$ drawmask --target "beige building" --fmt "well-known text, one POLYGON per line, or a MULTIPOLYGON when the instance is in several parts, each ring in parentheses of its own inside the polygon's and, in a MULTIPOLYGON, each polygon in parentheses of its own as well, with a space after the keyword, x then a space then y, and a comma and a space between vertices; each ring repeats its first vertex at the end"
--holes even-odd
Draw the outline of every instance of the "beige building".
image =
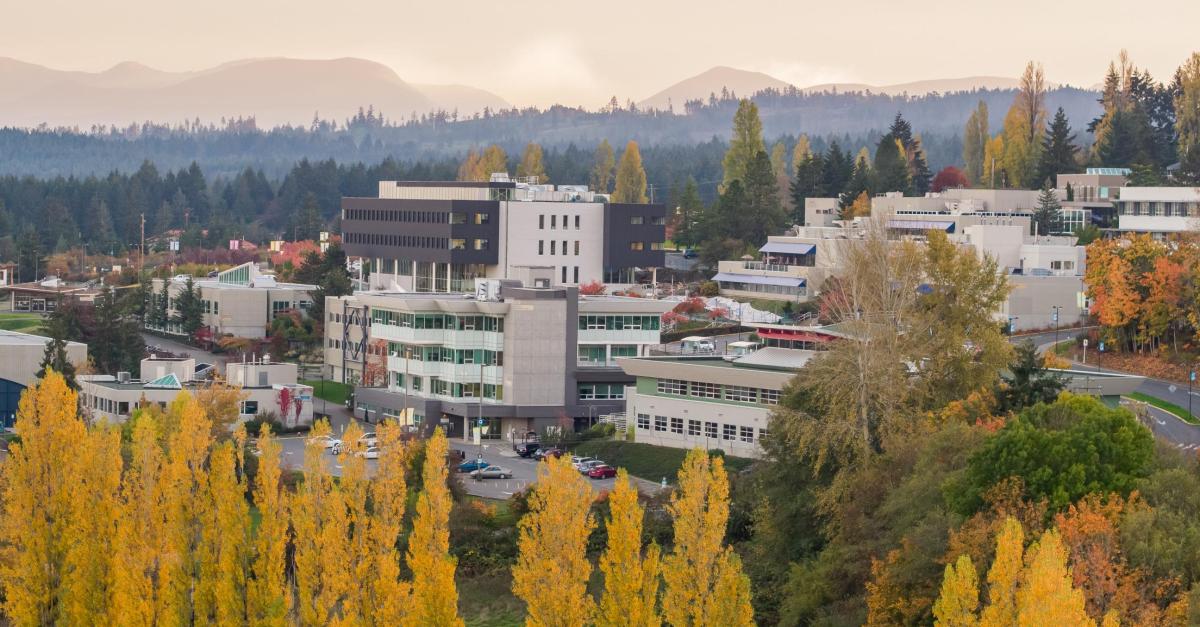
POLYGON ((718 262, 718 272, 712 279, 718 283, 723 295, 733 298, 759 298, 804 302, 818 295, 825 280, 841 268, 841 252, 847 240, 862 237, 862 231, 856 225, 845 227, 796 227, 793 235, 769 237, 768 242, 759 248, 760 258, 755 260, 727 260, 718 262))
MULTIPOLYGON (((148 358, 141 361, 140 379, 132 379, 127 372, 116 375, 85 375, 80 377, 80 407, 94 419, 117 423, 124 422, 141 404, 154 403, 164 408, 183 391, 195 393, 211 383, 207 380, 194 380, 196 364, 193 358, 168 359, 148 358)), ((313 391, 311 387, 297 383, 297 368, 294 363, 257 362, 231 363, 226 366, 226 383, 240 388, 243 397, 239 406, 239 421, 245 421, 269 413, 286 427, 311 424, 313 417, 313 391)))
MULTIPOLYGON (((263 272, 252 261, 219 273, 213 278, 193 279, 194 288, 198 291, 204 307, 203 324, 216 337, 227 335, 248 338, 265 338, 272 321, 281 311, 292 310, 307 311, 312 305, 312 293, 318 288, 313 285, 277 282, 273 274, 263 272)), ((154 278, 152 287, 155 298, 160 298, 165 286, 168 298, 168 315, 177 315, 176 302, 179 294, 185 290, 187 282, 191 277, 181 275, 166 280, 154 278)), ((169 323, 166 328, 157 330, 169 333, 180 333, 177 324, 169 323)))
MULTIPOLYGON (((27 387, 34 384, 49 340, 45 337, 12 331, 0 330, 0 430, 12 427, 21 395, 27 387)), ((80 367, 87 362, 87 345, 77 342, 66 342, 66 352, 69 360, 80 367)))

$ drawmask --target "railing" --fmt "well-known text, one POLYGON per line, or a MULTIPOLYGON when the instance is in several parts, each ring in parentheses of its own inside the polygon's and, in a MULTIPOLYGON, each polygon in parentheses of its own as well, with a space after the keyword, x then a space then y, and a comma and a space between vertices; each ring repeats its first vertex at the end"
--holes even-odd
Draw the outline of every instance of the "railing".
POLYGON ((613 424, 617 433, 623 436, 627 430, 626 414, 622 412, 602 415, 598 418, 601 424, 613 424))
POLYGON ((743 264, 743 268, 747 270, 757 270, 779 272, 789 272, 793 266, 777 264, 773 264, 764 262, 745 261, 743 264))

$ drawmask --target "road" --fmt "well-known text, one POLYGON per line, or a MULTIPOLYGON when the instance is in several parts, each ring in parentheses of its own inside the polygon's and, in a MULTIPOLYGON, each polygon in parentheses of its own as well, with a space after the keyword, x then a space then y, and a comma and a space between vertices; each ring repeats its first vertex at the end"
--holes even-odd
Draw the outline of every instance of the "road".
POLYGON ((214 364, 221 373, 227 360, 224 355, 219 355, 193 347, 183 343, 156 335, 142 333, 143 339, 147 346, 156 346, 166 351, 179 355, 190 356, 196 359, 197 363, 207 363, 214 364))

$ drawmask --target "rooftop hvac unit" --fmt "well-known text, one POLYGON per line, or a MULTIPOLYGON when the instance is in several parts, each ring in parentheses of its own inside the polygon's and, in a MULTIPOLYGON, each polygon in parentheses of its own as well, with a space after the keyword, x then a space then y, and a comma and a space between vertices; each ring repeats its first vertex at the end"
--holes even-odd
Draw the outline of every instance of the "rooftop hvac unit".
POLYGON ((130 383, 131 379, 131 373, 127 371, 119 371, 117 374, 117 379, 118 383, 122 384, 126 384, 130 383))

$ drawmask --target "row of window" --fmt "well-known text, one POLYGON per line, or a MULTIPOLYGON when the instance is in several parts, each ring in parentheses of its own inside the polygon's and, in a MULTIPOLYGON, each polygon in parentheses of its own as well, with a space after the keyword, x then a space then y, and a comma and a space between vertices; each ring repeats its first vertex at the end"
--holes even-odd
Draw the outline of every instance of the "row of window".
MULTIPOLYGON (((559 229, 558 215, 554 214, 549 214, 549 229, 559 229)), ((546 230, 546 214, 539 214, 538 226, 539 230, 546 230)), ((561 227, 564 231, 569 228, 569 216, 565 214, 561 216, 561 227)), ((579 215, 574 216, 574 229, 579 230, 581 227, 581 219, 579 215)))
POLYGON ((202 305, 204 313, 209 314, 219 314, 219 301, 211 301, 206 299, 202 299, 202 305))
POLYGON ((397 222, 435 224, 465 224, 472 222, 477 225, 485 225, 490 223, 490 214, 485 212, 457 212, 384 209, 345 209, 344 214, 344 220, 351 220, 397 222))
POLYGON ((648 217, 640 216, 630 216, 630 225, 639 225, 648 224, 658 226, 663 226, 666 224, 666 220, 665 216, 652 216, 648 217))
POLYGON ((485 251, 490 249, 490 243, 488 239, 482 239, 478 238, 471 240, 463 238, 452 238, 450 241, 450 250, 468 250, 468 248, 479 251, 485 251))
MULTIPOLYGON (((499 401, 503 401, 503 385, 485 383, 481 386, 479 382, 465 383, 452 382, 435 377, 429 377, 428 391, 430 394, 458 398, 480 398, 480 390, 482 386, 482 398, 499 401)), ((402 373, 392 372, 392 387, 405 391, 410 391, 420 393, 424 391, 425 383, 423 376, 413 375, 406 375, 402 373)))
POLYGON ((660 317, 656 315, 579 315, 578 330, 660 330, 660 317))
POLYGON ((656 391, 660 394, 679 396, 689 396, 710 399, 721 399, 729 401, 748 403, 761 403, 771 405, 779 404, 780 391, 772 389, 716 384, 712 383, 671 379, 657 379, 656 391))
POLYGON ((606 364, 610 358, 629 357, 636 357, 638 352, 637 345, 613 345, 609 346, 601 345, 578 345, 578 363, 582 365, 593 364, 606 364))
POLYGON ((632 251, 643 251, 645 250, 660 251, 664 249, 662 242, 644 242, 637 241, 629 243, 629 248, 632 251))
POLYGON ((449 238, 425 236, 376 233, 362 233, 348 232, 344 234, 346 243, 353 244, 396 246, 400 247, 434 249, 447 249, 449 245, 449 238))
POLYGON ((503 352, 481 349, 457 349, 435 346, 417 346, 394 342, 388 342, 388 354, 414 361, 418 361, 463 364, 476 364, 494 366, 503 366, 503 352))
POLYGON ((804 297, 807 293, 806 286, 798 286, 798 287, 762 284, 733 281, 719 281, 718 284, 721 290, 729 290, 758 293, 787 295, 797 297, 804 297))
POLYGON ((444 329, 464 331, 478 330, 503 333, 504 327, 504 317, 479 315, 460 315, 437 313, 418 313, 400 312, 382 309, 374 309, 371 313, 373 323, 420 329, 444 329))
POLYGON ((623 400, 625 397, 625 388, 623 384, 615 383, 580 383, 578 386, 578 400, 623 400))
POLYGON ((1119 201, 1117 205, 1118 215, 1185 217, 1200 217, 1200 203, 1194 202, 1135 201, 1119 201))
POLYGON ((697 438, 702 437, 715 440, 739 441, 745 443, 753 443, 768 436, 768 429, 756 429, 750 426, 727 424, 691 419, 686 419, 686 434, 685 430, 685 419, 677 417, 655 416, 639 413, 637 417, 637 429, 645 431, 665 432, 697 438))
MULTIPOLYGON (((558 240, 549 240, 549 255, 558 255, 560 254, 564 256, 569 254, 568 240, 561 240, 562 245, 560 249, 557 246, 558 240)), ((546 240, 538 240, 538 255, 546 255, 546 240)), ((580 255, 580 240, 574 240, 573 254, 576 256, 580 255)))

